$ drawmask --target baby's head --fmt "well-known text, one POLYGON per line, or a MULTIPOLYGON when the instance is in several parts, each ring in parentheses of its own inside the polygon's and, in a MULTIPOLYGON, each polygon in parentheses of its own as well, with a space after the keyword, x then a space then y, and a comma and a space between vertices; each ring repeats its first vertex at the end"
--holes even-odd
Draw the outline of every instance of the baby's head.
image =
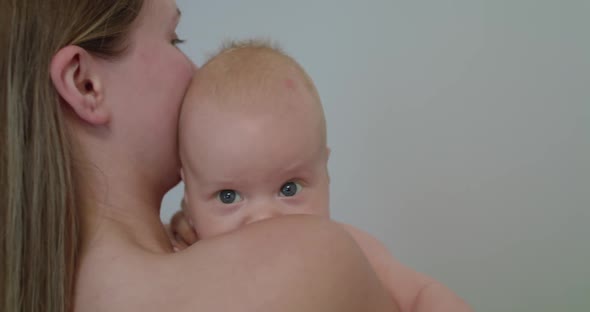
POLYGON ((329 217, 329 179, 327 169, 329 153, 326 142, 326 126, 321 102, 313 83, 303 69, 291 58, 271 46, 258 42, 231 44, 210 60, 196 73, 184 102, 180 119, 180 153, 185 181, 186 213, 201 239, 228 232, 249 223, 281 215, 307 214, 329 217))

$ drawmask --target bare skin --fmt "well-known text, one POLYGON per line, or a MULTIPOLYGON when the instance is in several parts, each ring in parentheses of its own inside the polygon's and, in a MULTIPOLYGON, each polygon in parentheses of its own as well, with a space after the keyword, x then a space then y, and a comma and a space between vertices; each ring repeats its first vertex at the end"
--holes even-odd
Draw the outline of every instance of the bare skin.
POLYGON ((164 250, 157 252, 150 251, 127 234, 127 229, 113 223, 105 222, 100 240, 96 240, 85 252, 78 276, 76 308, 81 311, 309 311, 397 311, 358 247, 350 237, 336 225, 310 216, 292 216, 257 223, 232 233, 200 242, 179 253, 169 254, 164 250))
POLYGON ((224 236, 194 245, 180 253, 174 253, 159 217, 159 209, 162 198, 180 179, 176 140, 180 104, 196 66, 174 45, 176 38, 175 29, 179 16, 174 0, 146 0, 129 40, 129 47, 123 56, 108 60, 95 56, 76 46, 65 47, 54 55, 50 69, 52 81, 66 108, 64 115, 73 140, 77 142, 76 159, 77 169, 82 177, 78 190, 87 203, 81 212, 81 248, 76 275, 74 311, 212 311, 317 311, 328 312, 395 311, 394 307, 359 248, 346 232, 329 222, 311 217, 293 217, 262 222, 224 236))
MULTIPOLYGON (((303 71, 296 68, 291 59, 272 49, 238 45, 231 49, 223 51, 204 65, 194 78, 184 102, 180 120, 180 153, 183 166, 185 193, 182 210, 187 219, 173 221, 174 231, 182 236, 179 240, 197 244, 263 220, 293 215, 311 215, 329 219, 329 181, 327 164, 329 153, 325 138, 325 125, 320 101, 311 82, 303 71), (179 232, 178 225, 189 222, 193 225, 182 226, 188 232, 179 232)), ((446 311, 471 311, 470 307, 448 288, 433 279, 406 266, 390 255, 385 246, 372 236, 350 225, 340 224, 359 245, 399 310, 407 312, 446 311)))

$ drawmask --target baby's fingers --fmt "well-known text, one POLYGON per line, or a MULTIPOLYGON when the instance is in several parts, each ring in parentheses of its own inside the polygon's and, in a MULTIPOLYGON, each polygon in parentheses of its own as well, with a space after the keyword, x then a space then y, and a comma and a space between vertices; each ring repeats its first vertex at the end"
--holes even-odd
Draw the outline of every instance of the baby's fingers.
POLYGON ((179 246, 175 246, 181 249, 183 249, 190 245, 191 245, 198 241, 197 235, 194 230, 190 224, 183 211, 179 211, 172 217, 170 225, 172 234, 179 246))
POLYGON ((165 224, 166 233, 172 246, 174 251, 179 251, 185 249, 187 246, 184 242, 180 242, 172 231, 172 226, 169 224, 165 224))
POLYGON ((176 252, 183 250, 189 246, 183 241, 175 235, 173 235, 175 236, 171 239, 173 248, 176 252))

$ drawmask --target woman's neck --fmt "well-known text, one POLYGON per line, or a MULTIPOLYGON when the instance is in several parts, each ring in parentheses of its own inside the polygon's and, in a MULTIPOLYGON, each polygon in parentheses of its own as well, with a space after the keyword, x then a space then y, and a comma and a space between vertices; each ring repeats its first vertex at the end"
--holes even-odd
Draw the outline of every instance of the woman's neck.
POLYGON ((129 176, 109 175, 103 172, 93 178, 89 176, 85 185, 93 186, 85 193, 86 205, 83 214, 83 246, 90 246, 97 242, 111 241, 111 240, 130 243, 148 251, 156 253, 167 253, 172 251, 171 245, 159 215, 161 201, 165 191, 151 188, 138 178, 134 179, 129 176))

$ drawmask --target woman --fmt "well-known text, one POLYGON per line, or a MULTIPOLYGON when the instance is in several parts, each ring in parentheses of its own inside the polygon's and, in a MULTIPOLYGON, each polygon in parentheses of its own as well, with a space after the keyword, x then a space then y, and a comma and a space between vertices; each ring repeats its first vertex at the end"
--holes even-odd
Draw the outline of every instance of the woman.
POLYGON ((174 35, 179 13, 173 0, 1 0, 0 5, 0 42, 5 48, 0 56, 0 198, 0 213, 0 311, 387 311, 395 310, 357 246, 337 226, 309 217, 282 218, 262 223, 220 238, 196 244, 181 253, 174 254, 159 218, 159 206, 163 195, 179 181, 176 133, 179 105, 195 67, 174 45, 180 40, 174 35))

